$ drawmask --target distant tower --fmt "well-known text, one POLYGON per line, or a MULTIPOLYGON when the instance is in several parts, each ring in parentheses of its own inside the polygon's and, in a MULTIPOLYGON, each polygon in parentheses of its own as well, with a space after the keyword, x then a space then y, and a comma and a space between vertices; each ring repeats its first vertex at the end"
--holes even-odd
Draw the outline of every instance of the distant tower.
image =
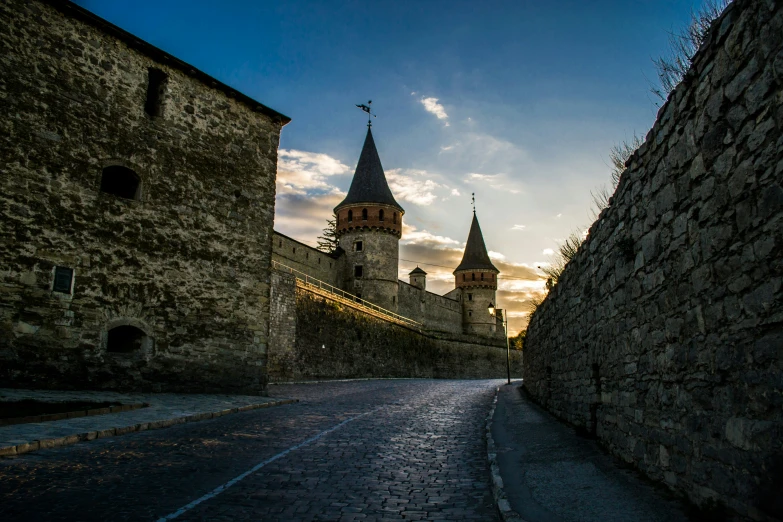
POLYGON ((382 307, 393 311, 397 311, 399 240, 401 236, 403 209, 395 200, 389 188, 369 125, 367 134, 355 173, 346 198, 334 209, 337 225, 336 229, 339 245, 346 253, 345 273, 343 277, 345 290, 382 307))
POLYGON ((426 290, 426 272, 417 266, 414 270, 409 273, 410 283, 413 286, 418 288, 422 290, 426 290))
POLYGON ((479 224, 474 210, 473 218, 464 253, 461 263, 454 271, 456 288, 460 289, 463 314, 463 329, 465 333, 474 333, 487 336, 496 334, 496 320, 488 311, 489 303, 496 304, 497 276, 500 272, 490 261, 479 224))

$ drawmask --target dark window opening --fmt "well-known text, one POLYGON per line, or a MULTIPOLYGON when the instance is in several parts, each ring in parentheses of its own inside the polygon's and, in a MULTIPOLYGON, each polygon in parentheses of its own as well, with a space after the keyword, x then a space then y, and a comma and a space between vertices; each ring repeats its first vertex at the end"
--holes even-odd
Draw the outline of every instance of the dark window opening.
POLYGON ((379 221, 383 222, 384 220, 384 210, 380 209, 382 210, 379 210, 379 221))
POLYGON ((392 304, 396 304, 396 296, 392 296, 392 304))
POLYGON ((279 247, 282 247, 282 240, 279 240, 279 247))
POLYGON ((363 209, 362 212, 362 220, 365 221, 368 219, 368 213, 367 209, 363 209))
POLYGON ((484 281, 484 273, 481 273, 480 276, 481 281, 484 281))
POLYGON ((149 116, 154 117, 162 116, 162 100, 167 80, 167 75, 161 70, 154 68, 148 68, 148 78, 147 95, 145 105, 145 111, 149 116))
POLYGON ((108 333, 107 351, 114 353, 129 353, 140 349, 146 336, 143 331, 135 327, 127 325, 123 325, 111 329, 108 333))
POLYGON ((127 199, 140 199, 140 178, 134 171, 126 167, 117 165, 104 168, 102 172, 100 191, 106 193, 119 197, 127 199))
POLYGON ((362 241, 359 241, 355 242, 355 251, 360 252, 358 251, 363 251, 363 243, 362 241))
POLYGON ((53 291, 69 294, 71 293, 73 278, 73 269, 65 267, 58 267, 55 268, 53 288, 53 291))
POLYGON ((363 275, 363 267, 360 265, 356 265, 354 268, 354 274, 356 278, 361 278, 363 275))
POLYGON ((464 283, 467 279, 466 278, 466 274, 463 274, 463 281, 464 283))
POLYGON ((393 214, 393 224, 397 224, 397 214, 395 211, 393 214))
POLYGON ((321 264, 321 259, 319 256, 318 260, 318 264, 321 264))
POLYGON ((468 314, 469 317, 472 317, 472 311, 469 311, 468 314))
POLYGON ((330 261, 329 265, 330 269, 332 267, 332 263, 330 261))
POLYGON ((307 252, 306 255, 306 259, 309 259, 309 252, 307 252))
POLYGON ((353 220, 353 214, 352 210, 349 210, 348 213, 348 222, 352 222, 353 220))
POLYGON ((296 252, 296 247, 294 247, 292 248, 294 255, 296 252))
POLYGON ((471 274, 472 278, 472 279, 470 280, 475 281, 475 273, 473 273, 471 274))
POLYGON ((471 293, 468 293, 468 301, 472 301, 474 299, 472 299, 473 297, 471 293))

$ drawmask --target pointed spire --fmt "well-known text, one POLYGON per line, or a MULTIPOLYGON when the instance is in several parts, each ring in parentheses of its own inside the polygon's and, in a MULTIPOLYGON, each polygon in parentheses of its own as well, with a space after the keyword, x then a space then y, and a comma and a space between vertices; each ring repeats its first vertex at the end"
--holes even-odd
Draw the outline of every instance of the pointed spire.
POLYGON ((417 267, 410 272, 409 275, 421 274, 425 275, 428 274, 424 271, 417 265, 417 267))
POLYGON ((463 257, 461 262, 454 272, 462 270, 483 269, 491 269, 499 272, 497 268, 491 262, 487 251, 480 226, 474 211, 474 213, 470 230, 463 257))
POLYGON ((351 204, 371 203, 378 203, 392 206, 404 212, 401 206, 396 202, 388 185, 374 141, 371 129, 369 128, 350 188, 346 197, 335 209, 351 204))

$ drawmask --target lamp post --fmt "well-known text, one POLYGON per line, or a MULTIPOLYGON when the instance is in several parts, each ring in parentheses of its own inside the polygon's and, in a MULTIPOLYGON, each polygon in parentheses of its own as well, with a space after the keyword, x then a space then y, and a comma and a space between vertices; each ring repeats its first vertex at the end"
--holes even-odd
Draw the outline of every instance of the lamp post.
MULTIPOLYGON (((502 321, 506 343, 507 351, 507 382, 510 386, 511 383, 510 374, 510 349, 508 337, 507 326, 507 320, 504 314, 502 321)), ((496 312, 502 312, 502 309, 496 309, 493 303, 491 301, 487 309, 492 317, 496 317, 496 312)))

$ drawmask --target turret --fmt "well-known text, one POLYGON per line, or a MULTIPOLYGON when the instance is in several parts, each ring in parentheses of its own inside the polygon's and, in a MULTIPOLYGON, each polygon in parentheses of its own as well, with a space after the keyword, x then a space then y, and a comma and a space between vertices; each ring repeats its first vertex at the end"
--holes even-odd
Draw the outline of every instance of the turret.
POLYGON ((410 285, 411 285, 422 290, 426 290, 426 272, 417 266, 414 270, 409 273, 410 285))
POLYGON ((491 262, 486 248, 480 226, 474 210, 473 218, 462 260, 453 273, 455 277, 455 285, 460 291, 463 313, 463 329, 465 333, 474 333, 482 335, 494 335, 496 331, 496 318, 489 313, 488 306, 496 302, 497 277, 500 272, 491 262))
POLYGON ((350 188, 346 197, 334 210, 336 218, 336 229, 339 245, 346 253, 345 273, 343 278, 345 290, 386 309, 397 311, 399 239, 401 237, 403 209, 395 200, 388 185, 374 141, 369 127, 350 188))

